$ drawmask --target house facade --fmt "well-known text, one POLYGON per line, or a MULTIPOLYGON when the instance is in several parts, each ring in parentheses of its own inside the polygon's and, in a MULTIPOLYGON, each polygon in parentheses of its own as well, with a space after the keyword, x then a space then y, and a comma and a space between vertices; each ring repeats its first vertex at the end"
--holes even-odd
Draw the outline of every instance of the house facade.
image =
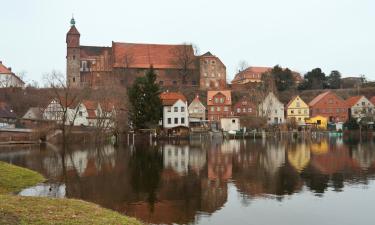
POLYGON ((330 122, 344 122, 348 119, 347 106, 346 102, 331 91, 327 91, 315 97, 309 104, 310 112, 310 117, 314 117, 319 115, 328 118, 329 123, 330 122))
POLYGON ((15 87, 24 87, 25 84, 20 77, 19 77, 14 73, 13 73, 11 68, 4 65, 3 64, 1 60, 0 63, 0 88, 15 87))
POLYGON ((206 120, 206 108, 200 100, 199 97, 199 95, 196 95, 196 96, 193 100, 188 107, 189 116, 189 120, 194 120, 199 121, 197 120, 203 121, 201 120, 206 120))
POLYGON ((286 109, 286 113, 287 119, 291 121, 293 120, 299 124, 304 124, 305 120, 310 117, 309 110, 309 106, 302 100, 300 96, 296 96, 291 99, 291 101, 287 104, 286 109))
POLYGON ((346 102, 348 109, 348 114, 349 118, 354 118, 358 120, 367 117, 373 118, 375 114, 375 107, 373 103, 364 96, 353 96, 346 100, 346 102))
POLYGON ((24 119, 35 120, 42 120, 43 118, 43 113, 44 109, 39 107, 32 107, 28 109, 28 110, 22 118, 24 119))
POLYGON ((218 57, 213 55, 209 52, 206 53, 200 56, 200 89, 206 90, 215 89, 225 89, 226 87, 226 67, 218 57))
POLYGON ((284 123, 285 122, 284 111, 284 104, 278 100, 278 99, 271 91, 259 105, 259 116, 267 118, 267 122, 269 125, 280 124, 284 123))
POLYGON ((257 107, 255 103, 254 105, 254 102, 250 100, 250 98, 246 96, 243 96, 233 107, 233 112, 235 116, 256 116, 257 114, 257 107))
POLYGON ((163 128, 169 129, 170 128, 181 127, 179 126, 187 127, 189 126, 189 122, 188 107, 186 97, 182 94, 178 92, 164 92, 160 94, 160 98, 162 102, 163 108, 163 115, 162 122, 163 128))
POLYGON ((208 91, 207 94, 207 102, 208 116, 208 120, 212 121, 216 121, 219 122, 221 118, 223 118, 227 117, 231 115, 231 109, 232 105, 231 92, 230 90, 223 90, 221 91, 208 91))
POLYGON ((43 113, 43 119, 46 120, 55 121, 58 123, 62 123, 64 119, 64 112, 65 114, 65 125, 82 126, 87 126, 89 125, 88 118, 88 113, 87 109, 84 104, 80 103, 76 104, 74 104, 68 101, 62 100, 53 99, 47 106, 44 110, 43 113))

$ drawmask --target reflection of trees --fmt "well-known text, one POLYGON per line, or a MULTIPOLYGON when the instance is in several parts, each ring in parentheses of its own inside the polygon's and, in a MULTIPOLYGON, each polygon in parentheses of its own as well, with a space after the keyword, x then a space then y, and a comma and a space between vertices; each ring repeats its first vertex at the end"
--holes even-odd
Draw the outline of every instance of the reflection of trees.
POLYGON ((161 177, 161 172, 163 168, 163 158, 156 147, 145 148, 147 147, 141 147, 135 149, 131 158, 129 166, 130 166, 132 172, 131 177, 131 184, 137 194, 144 193, 148 194, 147 200, 151 205, 152 208, 156 200, 156 192, 159 186, 161 177))

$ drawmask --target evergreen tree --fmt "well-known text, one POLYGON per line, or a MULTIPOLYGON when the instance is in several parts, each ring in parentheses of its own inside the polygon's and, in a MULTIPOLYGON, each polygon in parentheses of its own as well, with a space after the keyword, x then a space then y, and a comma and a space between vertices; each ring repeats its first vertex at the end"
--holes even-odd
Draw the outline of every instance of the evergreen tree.
POLYGON ((341 75, 339 71, 335 70, 333 71, 331 71, 331 72, 327 79, 327 83, 329 88, 334 89, 339 89, 341 86, 341 75))
POLYGON ((161 112, 162 106, 161 101, 159 97, 160 92, 159 85, 155 83, 156 79, 156 75, 152 66, 146 73, 145 76, 136 78, 133 84, 128 91, 129 100, 131 105, 130 116, 131 121, 134 129, 151 128, 157 126, 158 123, 161 117, 161 112))
POLYGON ((320 68, 316 68, 304 75, 304 81, 299 87, 299 89, 303 90, 310 89, 322 89, 326 87, 326 75, 324 74, 320 68))
POLYGON ((295 86, 295 82, 292 71, 287 68, 283 70, 279 65, 276 65, 271 71, 270 73, 272 74, 275 80, 276 86, 278 90, 279 91, 283 91, 294 87, 295 86))

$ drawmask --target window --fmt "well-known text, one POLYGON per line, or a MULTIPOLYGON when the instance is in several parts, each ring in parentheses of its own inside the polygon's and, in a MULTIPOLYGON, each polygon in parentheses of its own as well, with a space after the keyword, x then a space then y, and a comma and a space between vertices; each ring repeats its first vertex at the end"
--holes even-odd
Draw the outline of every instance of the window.
POLYGON ((214 112, 215 111, 213 106, 212 108, 211 106, 211 111, 214 112))
POLYGON ((244 113, 246 113, 246 108, 243 108, 242 111, 244 113))
POLYGON ((174 118, 174 124, 178 124, 178 118, 174 118))
POLYGON ((181 124, 185 124, 185 118, 183 116, 181 119, 181 124))
POLYGON ((248 112, 251 113, 252 112, 252 108, 248 108, 248 112))
POLYGON ((192 85, 197 85, 197 83, 194 79, 192 82, 192 85))
POLYGON ((221 108, 219 107, 217 107, 217 111, 220 112, 221 110, 221 108))
POLYGON ((73 82, 75 82, 75 77, 73 77, 73 82))
POLYGON ((291 114, 294 114, 294 110, 291 110, 291 114))
POLYGON ((237 113, 240 113, 241 111, 241 109, 239 108, 237 108, 237 113))
POLYGON ((185 112, 185 107, 181 107, 181 112, 185 112))
POLYGON ((365 102, 362 102, 362 106, 365 106, 365 102))
POLYGON ((213 60, 212 59, 211 64, 215 64, 215 61, 213 60))
POLYGON ((298 110, 298 114, 301 114, 301 110, 298 110))
POLYGON ((224 108, 225 113, 226 112, 228 111, 228 107, 226 105, 224 108))
POLYGON ((204 76, 207 77, 207 73, 205 71, 204 76))
POLYGON ((73 55, 73 60, 75 60, 75 55, 73 55))
POLYGON ((277 114, 277 110, 275 110, 276 115, 277 114))
POLYGON ((232 123, 236 123, 236 122, 233 118, 232 123))
POLYGON ((167 107, 167 112, 171 112, 171 107, 167 107))
POLYGON ((177 81, 173 81, 173 85, 177 85, 177 81))
POLYGON ((300 107, 300 102, 297 102, 296 105, 298 107, 300 107))
POLYGON ((220 103, 224 103, 224 98, 220 98, 220 103))
POLYGON ((218 103, 219 101, 219 100, 216 96, 215 98, 215 103, 218 103))
POLYGON ((171 124, 171 118, 168 118, 167 120, 168 122, 166 123, 171 124))
POLYGON ((83 114, 82 111, 79 111, 79 115, 81 118, 83 114))
POLYGON ((174 112, 178 112, 178 107, 174 107, 174 112))
POLYGON ((218 87, 219 85, 219 83, 217 82, 215 82, 215 87, 218 87))

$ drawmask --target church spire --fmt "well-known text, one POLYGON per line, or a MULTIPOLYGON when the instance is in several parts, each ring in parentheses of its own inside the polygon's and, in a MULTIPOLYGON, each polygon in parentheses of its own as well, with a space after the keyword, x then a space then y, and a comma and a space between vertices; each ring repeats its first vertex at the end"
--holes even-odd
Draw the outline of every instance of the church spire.
POLYGON ((75 26, 75 20, 73 14, 72 17, 70 21, 71 27, 74 26, 75 26))

